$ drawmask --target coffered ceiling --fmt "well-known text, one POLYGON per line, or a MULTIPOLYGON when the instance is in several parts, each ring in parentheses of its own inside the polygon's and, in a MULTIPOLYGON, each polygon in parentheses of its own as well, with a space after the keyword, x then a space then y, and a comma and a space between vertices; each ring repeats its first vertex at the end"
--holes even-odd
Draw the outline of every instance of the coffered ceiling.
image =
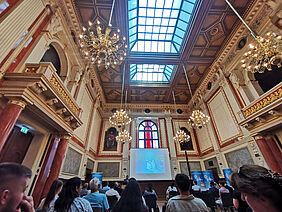
MULTIPOLYGON (((198 0, 198 5, 194 17, 191 22, 191 27, 188 27, 183 43, 182 49, 178 57, 161 56, 157 57, 129 56, 126 60, 125 65, 126 69, 125 74, 125 87, 128 93, 128 103, 173 103, 172 92, 174 89, 176 98, 176 102, 180 104, 186 104, 191 99, 182 66, 179 61, 184 62, 193 92, 199 86, 203 77, 207 72, 209 67, 220 53, 225 44, 228 40, 229 35, 236 30, 239 20, 227 5, 224 0, 198 0), (130 82, 129 73, 129 63, 166 64, 174 64, 178 65, 177 69, 172 75, 170 84, 134 84, 130 82)), ((88 21, 94 21, 98 19, 104 24, 107 25, 110 15, 112 0, 74 0, 78 15, 82 25, 87 25, 88 21)), ((122 67, 118 67, 106 69, 103 67, 96 67, 101 85, 102 85, 105 96, 108 103, 115 103, 120 102, 122 82, 122 67)), ((113 16, 113 27, 119 27, 123 35, 128 36, 127 0, 116 0, 116 3, 113 16)), ((240 14, 244 16, 255 0, 231 0, 232 4, 240 14)))

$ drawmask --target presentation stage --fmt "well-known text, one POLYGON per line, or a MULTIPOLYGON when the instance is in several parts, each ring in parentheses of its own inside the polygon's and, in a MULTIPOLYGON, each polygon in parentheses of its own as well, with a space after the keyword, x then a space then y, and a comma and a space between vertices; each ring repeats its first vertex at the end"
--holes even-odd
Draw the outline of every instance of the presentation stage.
POLYGON ((134 177, 138 180, 170 180, 172 179, 171 175, 168 149, 131 149, 130 152, 130 177, 134 177))

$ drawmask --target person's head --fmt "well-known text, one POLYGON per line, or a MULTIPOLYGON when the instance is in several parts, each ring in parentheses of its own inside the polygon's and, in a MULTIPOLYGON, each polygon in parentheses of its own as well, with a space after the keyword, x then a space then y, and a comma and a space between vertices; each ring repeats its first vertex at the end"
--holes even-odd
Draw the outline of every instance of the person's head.
POLYGON ((116 189, 117 188, 120 187, 120 183, 117 182, 116 181, 114 185, 116 189))
POLYGON ((210 183, 211 188, 212 187, 216 185, 215 184, 212 180, 210 183))
POLYGON ((153 185, 151 184, 153 183, 148 183, 148 189, 151 193, 152 191, 153 185))
POLYGON ((88 187, 88 183, 84 183, 82 189, 87 189, 88 187))
POLYGON ((115 186, 115 183, 114 182, 110 182, 109 185, 109 186, 112 190, 115 186))
POLYGON ((1 163, 0 166, 0 211, 7 212, 14 212, 21 202, 25 199, 26 195, 25 196, 25 191, 29 183, 32 173, 30 169, 22 165, 14 163, 1 163))
POLYGON ((186 192, 189 191, 190 185, 190 181, 188 176, 184 174, 177 174, 175 178, 175 183, 179 189, 181 193, 182 192, 186 192))
POLYGON ((126 175, 126 179, 129 179, 129 175, 126 175))
POLYGON ((171 184, 171 188, 173 188, 175 185, 173 181, 171 184))
POLYGON ((193 181, 193 184, 196 185, 197 185, 197 181, 193 181))
POLYGON ((146 209, 143 203, 141 190, 138 183, 135 179, 131 178, 128 183, 123 192, 120 199, 114 208, 113 212, 129 212, 133 211, 138 212, 144 212, 147 210, 146 209))
POLYGON ((55 197, 57 195, 61 192, 63 186, 63 182, 60 180, 56 179, 52 184, 48 193, 44 202, 43 208, 48 208, 50 203, 55 197))
POLYGON ((99 184, 98 180, 94 179, 93 179, 89 182, 90 188, 92 193, 97 192, 100 184, 99 184))
POLYGON ((55 205, 55 210, 58 212, 64 211, 68 210, 73 201, 77 196, 78 198, 82 188, 82 183, 80 178, 76 177, 75 177, 68 180, 67 181, 64 185, 62 190, 59 195, 59 198, 56 200, 55 205))
POLYGON ((230 182, 233 187, 238 191, 242 193, 242 199, 248 202, 248 203, 254 212, 271 211, 282 211, 282 203, 281 199, 282 193, 282 177, 278 174, 271 171, 263 167, 256 165, 244 165, 240 167, 237 173, 233 173, 230 177, 230 182), (269 207, 275 207, 272 209, 269 207))
POLYGON ((220 180, 219 183, 220 188, 221 187, 225 187, 226 183, 224 180, 220 180))

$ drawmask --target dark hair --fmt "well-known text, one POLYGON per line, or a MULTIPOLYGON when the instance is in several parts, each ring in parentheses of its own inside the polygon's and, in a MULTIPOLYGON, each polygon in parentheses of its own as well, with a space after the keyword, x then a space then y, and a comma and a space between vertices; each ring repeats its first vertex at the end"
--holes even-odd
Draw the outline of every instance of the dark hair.
POLYGON ((115 186, 114 182, 109 182, 109 186, 110 188, 114 188, 115 186))
POLYGON ((48 208, 49 208, 49 205, 52 200, 54 200, 56 194, 61 187, 62 187, 63 183, 61 180, 56 179, 52 184, 48 193, 44 202, 43 209, 48 208))
POLYGON ((126 187, 122 193, 121 197, 117 204, 115 206, 113 210, 113 212, 133 212, 131 211, 138 212, 144 212, 146 211, 146 207, 143 203, 141 191, 139 185, 137 181, 131 178, 128 183, 126 187))
POLYGON ((174 182, 171 183, 171 188, 175 187, 174 186, 174 182))
POLYGON ((87 189, 88 187, 88 183, 84 183, 83 185, 83 189, 87 189))
POLYGON ((193 181, 195 185, 196 184, 197 186, 197 181, 193 181))
POLYGON ((233 187, 238 191, 247 194, 257 197, 259 199, 266 199, 270 201, 278 210, 278 211, 282 211, 282 203, 281 199, 282 193, 282 176, 267 169, 263 167, 256 165, 243 165, 238 171, 238 173, 233 173, 230 177, 230 182, 233 187))
POLYGON ((184 192, 189 190, 190 186, 190 181, 188 176, 184 174, 177 174, 175 178, 175 182, 179 189, 184 192))
POLYGON ((18 181, 18 179, 23 177, 26 178, 31 178, 32 174, 32 171, 28 168, 25 166, 15 163, 8 162, 6 163, 0 163, 0 190, 6 189, 5 188, 6 185, 7 187, 7 183, 15 180, 15 177, 18 181))
POLYGON ((215 184, 212 180, 210 183, 211 186, 214 186, 215 184))
POLYGON ((80 178, 76 177, 69 179, 64 185, 62 190, 59 195, 59 198, 56 200, 54 208, 56 212, 64 212, 68 210, 76 197, 79 197, 79 194, 76 189, 81 186, 82 183, 80 178))
POLYGON ((152 192, 153 189, 151 188, 153 187, 152 183, 148 183, 148 191, 151 192, 152 192))

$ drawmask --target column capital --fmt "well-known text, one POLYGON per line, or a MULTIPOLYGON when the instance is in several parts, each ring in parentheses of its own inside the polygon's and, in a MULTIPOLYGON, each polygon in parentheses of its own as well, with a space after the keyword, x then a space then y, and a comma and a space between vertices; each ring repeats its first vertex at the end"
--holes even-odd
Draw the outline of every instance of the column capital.
POLYGON ((65 135, 60 135, 60 139, 68 140, 73 136, 70 134, 63 134, 65 135))
POLYGON ((10 100, 9 98, 8 104, 17 105, 24 109, 27 104, 28 103, 24 100, 23 99, 11 98, 10 100))

